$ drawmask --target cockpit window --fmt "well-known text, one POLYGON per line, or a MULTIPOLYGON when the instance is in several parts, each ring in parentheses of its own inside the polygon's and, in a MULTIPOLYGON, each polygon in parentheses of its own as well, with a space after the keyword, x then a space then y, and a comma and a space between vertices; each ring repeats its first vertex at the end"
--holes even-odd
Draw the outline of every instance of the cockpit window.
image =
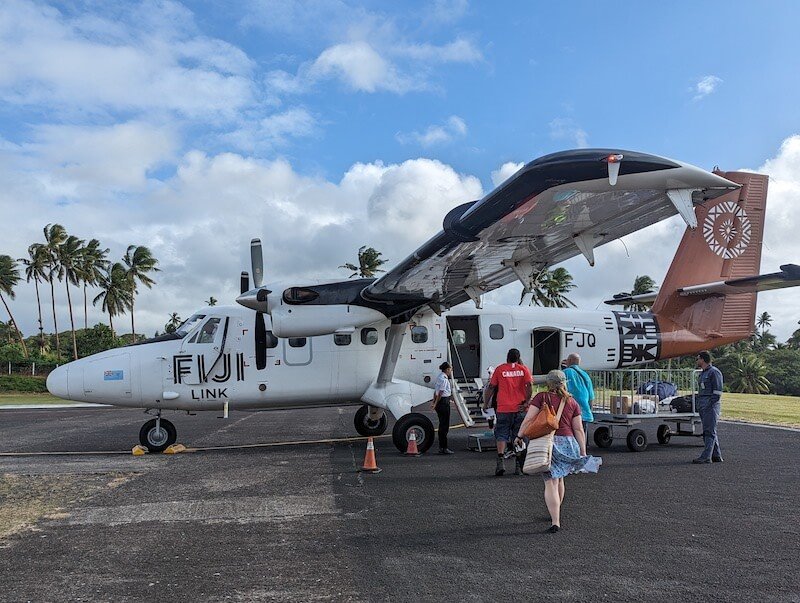
POLYGON ((221 318, 210 318, 203 326, 199 332, 197 339, 197 344, 206 344, 213 343, 221 318))
POLYGON ((175 334, 182 338, 192 331, 205 317, 205 315, 199 314, 195 314, 187 320, 181 324, 179 328, 175 332, 175 334))

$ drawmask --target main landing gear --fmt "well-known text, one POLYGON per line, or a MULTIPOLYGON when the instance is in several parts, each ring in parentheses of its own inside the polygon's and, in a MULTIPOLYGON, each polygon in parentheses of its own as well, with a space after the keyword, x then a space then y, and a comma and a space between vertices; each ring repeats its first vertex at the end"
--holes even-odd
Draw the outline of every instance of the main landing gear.
POLYGON ((398 419, 393 428, 392 436, 394 444, 399 451, 403 453, 407 452, 408 442, 412 433, 415 435, 417 447, 420 453, 424 453, 432 446, 435 435, 433 424, 428 417, 420 413, 409 413, 398 419))
POLYGON ((384 410, 367 405, 363 405, 356 413, 354 419, 355 430, 362 436, 368 437, 370 436, 374 437, 382 435, 387 430, 388 420, 384 410))
POLYGON ((158 410, 156 418, 150 420, 145 423, 140 430, 139 437, 141 445, 147 448, 150 453, 162 452, 177 441, 177 431, 173 423, 165 419, 161 418, 161 414, 158 410))

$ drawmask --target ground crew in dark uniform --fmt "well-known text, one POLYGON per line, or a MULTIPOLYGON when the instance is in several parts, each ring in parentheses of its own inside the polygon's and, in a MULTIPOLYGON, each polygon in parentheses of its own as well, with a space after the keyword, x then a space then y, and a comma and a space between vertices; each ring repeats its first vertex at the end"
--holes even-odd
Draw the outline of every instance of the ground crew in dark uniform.
POLYGON ((717 425, 720 415, 721 405, 720 401, 723 387, 723 377, 721 371, 711 364, 711 356, 709 352, 703 351, 697 355, 697 365, 701 370, 699 377, 699 390, 697 398, 697 411, 701 417, 705 447, 700 456, 692 461, 695 464, 703 464, 723 461, 717 434, 717 425))

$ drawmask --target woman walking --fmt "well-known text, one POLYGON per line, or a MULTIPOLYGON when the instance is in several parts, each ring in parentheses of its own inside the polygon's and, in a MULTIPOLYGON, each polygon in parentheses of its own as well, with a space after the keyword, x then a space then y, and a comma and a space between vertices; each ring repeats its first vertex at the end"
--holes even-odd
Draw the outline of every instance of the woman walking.
POLYGON ((603 459, 586 455, 586 437, 583 427, 580 406, 569 394, 566 388, 566 377, 563 371, 553 370, 548 373, 546 380, 548 391, 538 393, 533 399, 519 432, 524 433, 546 403, 555 415, 563 401, 564 405, 557 431, 555 433, 550 470, 542 474, 545 480, 544 499, 551 517, 551 526, 548 531, 555 534, 560 528, 560 509, 564 499, 565 491, 564 478, 570 474, 591 472, 596 473, 603 459))

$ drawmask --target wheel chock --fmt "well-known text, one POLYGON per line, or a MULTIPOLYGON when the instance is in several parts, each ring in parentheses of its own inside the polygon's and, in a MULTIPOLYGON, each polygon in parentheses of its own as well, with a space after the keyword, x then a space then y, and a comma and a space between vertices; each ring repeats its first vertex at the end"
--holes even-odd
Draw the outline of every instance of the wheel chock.
POLYGON ((163 454, 175 454, 180 453, 186 451, 186 447, 182 444, 173 444, 166 448, 163 452, 163 454))
POLYGON ((131 452, 133 456, 140 456, 144 455, 148 453, 148 449, 141 445, 137 445, 133 447, 131 452))

